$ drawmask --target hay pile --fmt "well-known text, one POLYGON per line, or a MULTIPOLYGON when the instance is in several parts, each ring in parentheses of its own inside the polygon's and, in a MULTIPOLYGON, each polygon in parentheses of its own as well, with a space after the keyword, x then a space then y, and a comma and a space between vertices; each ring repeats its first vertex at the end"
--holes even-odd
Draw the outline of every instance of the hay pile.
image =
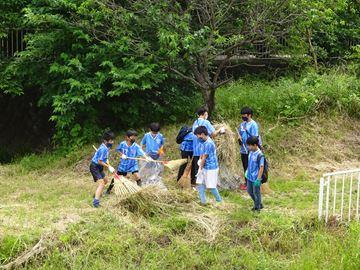
POLYGON ((226 130, 226 134, 220 134, 214 139, 217 149, 217 153, 219 164, 219 184, 221 188, 228 189, 233 189, 238 188, 241 182, 240 175, 241 172, 240 167, 240 153, 237 140, 238 135, 234 132, 232 128, 226 123, 217 123, 213 126, 217 129, 223 126, 226 130))
POLYGON ((154 186, 150 186, 140 190, 140 191, 124 198, 116 202, 115 207, 118 207, 130 212, 138 216, 148 217, 152 217, 161 214, 168 214, 174 211, 175 208, 180 209, 185 208, 183 209, 189 208, 189 204, 194 204, 196 194, 189 192, 183 191, 169 190, 165 191, 154 186))

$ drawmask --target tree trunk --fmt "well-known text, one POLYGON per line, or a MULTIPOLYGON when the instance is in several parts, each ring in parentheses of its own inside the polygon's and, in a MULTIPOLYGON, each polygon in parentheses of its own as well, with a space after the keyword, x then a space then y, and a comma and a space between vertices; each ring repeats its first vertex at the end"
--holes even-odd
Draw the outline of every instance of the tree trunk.
POLYGON ((318 70, 318 65, 316 52, 314 47, 313 46, 311 39, 312 39, 312 35, 311 30, 307 29, 307 35, 310 51, 311 52, 314 64, 314 67, 317 72, 318 70))
POLYGON ((212 114, 215 108, 215 89, 213 88, 206 88, 202 89, 203 98, 204 102, 210 116, 212 114))

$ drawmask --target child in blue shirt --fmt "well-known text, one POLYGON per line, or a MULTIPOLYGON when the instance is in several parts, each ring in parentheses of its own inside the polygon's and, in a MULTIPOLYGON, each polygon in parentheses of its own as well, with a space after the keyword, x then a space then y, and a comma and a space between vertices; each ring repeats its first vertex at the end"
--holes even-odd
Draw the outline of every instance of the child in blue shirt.
POLYGON ((199 168, 196 183, 198 186, 198 190, 200 198, 202 204, 206 204, 206 197, 205 193, 207 188, 209 189, 214 196, 217 202, 221 202, 222 199, 217 188, 218 178, 219 166, 216 153, 216 148, 215 144, 212 139, 208 136, 208 132, 206 126, 200 126, 195 129, 194 133, 200 141, 200 151, 199 168))
POLYGON ((108 181, 105 175, 104 171, 104 167, 108 168, 110 173, 114 173, 115 169, 109 164, 109 150, 112 146, 114 141, 114 134, 111 132, 106 132, 103 136, 103 141, 95 153, 92 159, 90 166, 90 171, 93 177, 94 181, 98 183, 98 187, 97 187, 93 201, 93 206, 97 208, 100 206, 100 198, 103 190, 108 181))
MULTIPOLYGON (((117 174, 122 176, 129 177, 128 173, 131 173, 134 177, 138 185, 141 186, 141 180, 139 174, 138 160, 128 159, 129 158, 143 157, 150 162, 152 159, 146 155, 144 151, 141 148, 136 142, 137 135, 138 135, 136 131, 132 130, 127 130, 125 140, 120 143, 116 149, 116 151, 120 153, 120 160, 117 171, 117 174)), ((114 179, 112 179, 111 183, 106 193, 110 194, 112 189, 114 185, 114 179)))
MULTIPOLYGON (((189 132, 184 138, 184 139, 180 145, 181 157, 182 159, 186 159, 191 160, 193 156, 193 136, 194 138, 193 132, 189 132)), ((179 167, 179 169, 177 179, 177 181, 179 181, 181 177, 182 177, 187 166, 187 163, 184 164, 179 167)))
POLYGON ((157 160, 162 156, 164 155, 164 139, 163 135, 158 131, 160 131, 160 127, 159 123, 151 123, 149 129, 150 127, 150 132, 146 133, 143 138, 141 142, 141 147, 145 146, 145 150, 146 154, 152 158, 152 159, 157 160))
POLYGON ((260 211, 263 207, 261 199, 261 193, 260 189, 262 177, 264 170, 264 156, 261 151, 259 147, 259 140, 257 136, 252 136, 247 139, 246 143, 249 151, 249 155, 248 166, 246 174, 247 180, 247 191, 254 202, 254 206, 252 210, 255 211, 260 211))
MULTIPOLYGON (((246 143, 247 139, 253 136, 259 137, 259 141, 260 140, 259 133, 259 129, 258 125, 252 118, 253 114, 253 110, 249 107, 245 107, 241 109, 242 118, 243 122, 240 125, 238 129, 238 140, 240 145, 240 149, 241 157, 243 168, 245 173, 248 167, 249 150, 246 143)), ((240 187, 242 190, 246 190, 246 186, 247 180, 245 176, 245 185, 241 185, 240 187)), ((259 145, 260 147, 261 143, 261 141, 259 145)))
POLYGON ((200 142, 194 132, 196 128, 200 126, 204 126, 207 130, 207 134, 212 138, 214 138, 221 132, 223 132, 223 128, 216 130, 215 129, 209 121, 207 120, 208 116, 208 110, 205 108, 201 108, 197 110, 198 119, 194 121, 192 128, 192 132, 194 133, 193 140, 193 157, 192 164, 191 177, 191 181, 192 185, 195 185, 196 181, 196 177, 199 168, 198 163, 200 156, 200 142))

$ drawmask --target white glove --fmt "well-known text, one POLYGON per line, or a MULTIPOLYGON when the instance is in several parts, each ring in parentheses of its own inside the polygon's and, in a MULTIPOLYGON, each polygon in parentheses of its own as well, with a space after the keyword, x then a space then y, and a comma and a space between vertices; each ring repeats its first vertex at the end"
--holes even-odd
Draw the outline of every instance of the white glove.
POLYGON ((122 154, 121 157, 121 159, 127 159, 127 156, 124 154, 122 154))
POLYGON ((197 163, 198 166, 202 165, 201 164, 201 159, 199 159, 197 163))
POLYGON ((114 173, 115 171, 115 170, 110 164, 108 168, 108 169, 110 173, 114 173))
POLYGON ((224 134, 226 131, 227 130, 223 127, 221 127, 220 130, 220 134, 224 134))
POLYGON ((146 157, 146 161, 149 162, 153 161, 153 159, 151 157, 147 156, 146 157))
POLYGON ((202 173, 202 169, 199 169, 196 175, 196 177, 199 177, 202 173))

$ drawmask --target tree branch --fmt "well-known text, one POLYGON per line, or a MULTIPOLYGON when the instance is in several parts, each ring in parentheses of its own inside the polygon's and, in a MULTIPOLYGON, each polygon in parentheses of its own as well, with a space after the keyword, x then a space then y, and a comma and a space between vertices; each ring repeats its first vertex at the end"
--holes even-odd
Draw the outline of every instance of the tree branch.
POLYGON ((176 69, 171 67, 169 69, 181 77, 189 81, 195 85, 201 88, 202 90, 204 87, 202 85, 193 78, 184 74, 176 69))

